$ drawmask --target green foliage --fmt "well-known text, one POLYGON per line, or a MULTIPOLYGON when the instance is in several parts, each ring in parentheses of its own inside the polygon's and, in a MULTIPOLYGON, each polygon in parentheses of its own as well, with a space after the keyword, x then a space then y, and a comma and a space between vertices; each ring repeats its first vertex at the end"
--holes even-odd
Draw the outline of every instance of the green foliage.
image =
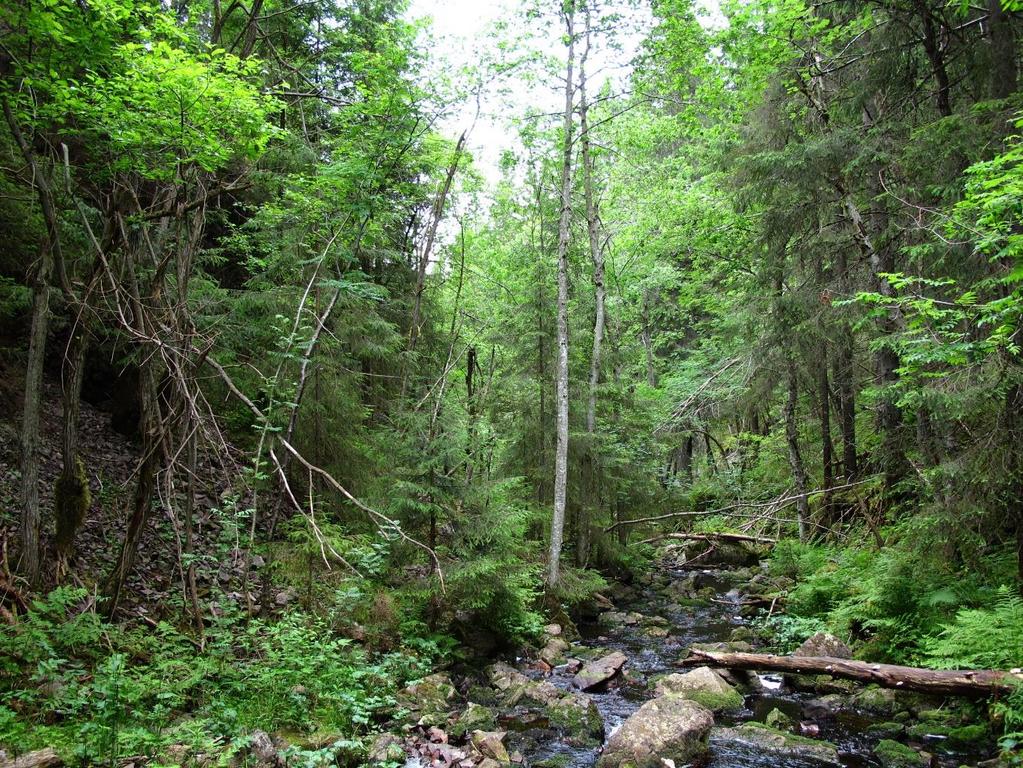
POLYGON ((945 626, 937 636, 929 639, 925 647, 925 652, 931 663, 942 668, 984 668, 1003 669, 1023 666, 1023 599, 1011 588, 1002 586, 998 590, 992 605, 959 611, 955 616, 954 622, 945 626))
POLYGON ((179 743, 203 752, 214 748, 218 740, 256 729, 297 732, 326 731, 355 744, 372 732, 376 722, 395 707, 395 690, 428 671, 432 662, 427 645, 372 657, 350 640, 336 635, 322 619, 295 611, 274 622, 248 621, 226 614, 208 628, 203 652, 166 623, 152 633, 103 625, 91 611, 83 610, 84 590, 64 588, 36 602, 20 624, 6 629, 0 640, 0 656, 5 662, 0 719, 0 744, 21 750, 53 745, 65 756, 90 763, 112 761, 121 756, 142 754, 158 758, 168 746, 179 743))

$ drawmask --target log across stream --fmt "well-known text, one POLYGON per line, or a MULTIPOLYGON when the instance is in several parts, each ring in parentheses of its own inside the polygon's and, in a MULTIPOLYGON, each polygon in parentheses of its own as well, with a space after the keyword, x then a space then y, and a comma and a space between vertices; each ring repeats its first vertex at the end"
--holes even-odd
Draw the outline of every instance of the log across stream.
MULTIPOLYGON (((664 568, 631 599, 618 597, 616 620, 579 626, 582 637, 573 650, 598 654, 618 650, 628 658, 624 671, 605 691, 585 694, 595 702, 605 722, 605 740, 652 695, 653 681, 662 674, 687 671, 682 660, 692 644, 723 644, 744 633, 743 586, 729 570, 664 568), (684 580, 698 585, 702 600, 681 598, 677 585, 684 580)), ((978 747, 954 747, 938 735, 926 733, 908 710, 870 712, 857 701, 854 693, 864 686, 850 685, 848 693, 827 695, 820 692, 799 692, 784 684, 781 674, 748 675, 753 687, 739 690, 744 693, 742 709, 730 714, 717 714, 703 768, 738 768, 743 767, 808 768, 836 763, 812 759, 804 754, 771 752, 721 736, 727 727, 754 721, 763 722, 774 709, 791 719, 793 730, 835 744, 840 765, 854 767, 883 765, 872 752, 883 738, 893 738, 933 754, 935 766, 977 765, 996 754, 991 740, 978 747)), ((549 731, 532 729, 506 712, 500 726, 507 729, 509 750, 521 752, 528 764, 545 768, 588 768, 596 763, 601 749, 574 745, 549 731)), ((523 661, 519 667, 531 678, 544 679, 565 690, 573 690, 574 666, 562 664, 549 673, 538 671, 523 661)), ((940 709, 942 700, 921 701, 915 706, 940 709)))

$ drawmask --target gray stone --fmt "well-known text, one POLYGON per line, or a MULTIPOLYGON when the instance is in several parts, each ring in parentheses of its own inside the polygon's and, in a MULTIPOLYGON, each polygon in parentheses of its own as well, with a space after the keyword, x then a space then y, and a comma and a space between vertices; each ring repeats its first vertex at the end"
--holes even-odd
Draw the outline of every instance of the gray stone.
POLYGON ((743 697, 716 672, 708 667, 699 667, 683 674, 679 673, 667 675, 656 682, 655 695, 678 694, 697 702, 715 712, 740 710, 743 705, 743 697))
POLYGON ((838 638, 831 634, 823 632, 818 632, 802 643, 793 655, 805 657, 814 656, 824 656, 845 659, 852 659, 852 650, 838 638))
POLYGON ((830 765, 841 766, 836 746, 828 742, 810 739, 785 733, 756 722, 750 722, 736 727, 715 729, 712 739, 753 747, 762 753, 788 757, 794 757, 817 761, 830 765))
POLYGON ((698 703, 679 695, 669 694, 651 700, 642 705, 638 711, 628 718, 609 740, 597 764, 597 768, 664 768, 664 761, 671 760, 680 765, 705 752, 707 737, 713 723, 713 714, 698 703))
POLYGON ((594 661, 586 663, 573 679, 573 685, 581 690, 588 691, 601 687, 618 674, 628 659, 623 653, 615 651, 594 661))

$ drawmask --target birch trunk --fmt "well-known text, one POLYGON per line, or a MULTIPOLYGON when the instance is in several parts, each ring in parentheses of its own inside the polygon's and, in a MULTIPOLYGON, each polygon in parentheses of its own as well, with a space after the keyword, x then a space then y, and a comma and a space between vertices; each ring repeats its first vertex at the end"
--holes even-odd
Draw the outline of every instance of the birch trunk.
POLYGON ((556 419, 557 427, 554 490, 554 505, 551 529, 547 582, 552 587, 558 584, 560 572, 560 557, 564 532, 567 483, 568 431, 569 402, 568 397, 568 251, 570 236, 571 210, 573 114, 574 21, 574 0, 569 0, 564 10, 568 41, 565 87, 565 103, 563 119, 563 151, 561 181, 561 205, 559 225, 558 256, 557 340, 558 350, 556 369, 556 419))

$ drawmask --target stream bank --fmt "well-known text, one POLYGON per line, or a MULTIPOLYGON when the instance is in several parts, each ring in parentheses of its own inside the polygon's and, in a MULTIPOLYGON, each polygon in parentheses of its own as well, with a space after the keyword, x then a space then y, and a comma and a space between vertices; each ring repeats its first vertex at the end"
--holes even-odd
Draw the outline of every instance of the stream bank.
MULTIPOLYGON (((508 763, 539 768, 674 767, 691 764, 707 768, 844 766, 894 768, 1000 765, 987 726, 963 722, 957 703, 825 678, 788 677, 696 668, 681 664, 689 648, 750 650, 757 639, 750 620, 765 607, 748 596, 764 592, 765 567, 727 559, 690 561, 678 550, 667 550, 655 569, 636 585, 616 584, 610 592, 614 605, 576 628, 546 627, 542 646, 453 683, 446 675, 435 675, 406 690, 404 702, 411 712, 404 733, 380 737, 373 753, 378 761, 394 760, 404 754, 406 768, 497 768, 508 763)), ((829 636, 814 636, 808 653, 843 653, 840 641, 829 636)))

